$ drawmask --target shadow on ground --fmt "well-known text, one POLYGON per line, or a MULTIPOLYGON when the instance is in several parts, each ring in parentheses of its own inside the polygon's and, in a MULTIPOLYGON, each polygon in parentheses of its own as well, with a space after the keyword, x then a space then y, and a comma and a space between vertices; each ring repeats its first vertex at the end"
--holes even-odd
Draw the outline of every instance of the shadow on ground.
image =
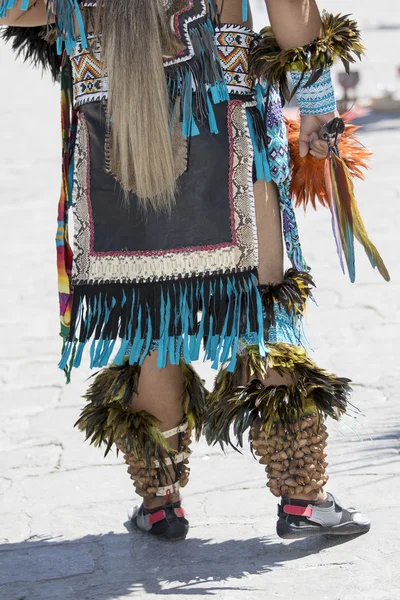
MULTIPOLYGON (((295 541, 289 544, 280 543, 274 539, 257 537, 245 540, 227 540, 219 543, 206 539, 193 538, 172 544, 151 539, 141 532, 131 530, 131 525, 126 523, 127 534, 108 533, 101 536, 86 536, 73 541, 46 539, 0 546, 0 594, 8 600, 27 600, 43 598, 73 598, 75 593, 78 600, 111 600, 131 594, 141 596, 145 593, 150 594, 183 596, 216 594, 221 590, 238 590, 233 581, 245 579, 251 574, 261 575, 281 567, 286 563, 319 553, 326 548, 344 543, 340 538, 324 538, 295 541)), ((241 583, 240 590, 248 589, 241 583)))
POLYGON ((370 129, 374 128, 375 125, 378 125, 380 131, 394 131, 400 129, 400 112, 380 112, 371 110, 364 115, 353 120, 353 124, 363 127, 363 130, 367 131, 370 129))

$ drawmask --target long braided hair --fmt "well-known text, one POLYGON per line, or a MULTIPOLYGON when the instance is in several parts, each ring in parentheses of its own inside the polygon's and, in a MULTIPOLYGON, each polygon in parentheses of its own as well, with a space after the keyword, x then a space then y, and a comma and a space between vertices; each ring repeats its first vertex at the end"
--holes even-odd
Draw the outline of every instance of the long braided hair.
POLYGON ((166 0, 97 0, 96 17, 96 30, 101 37, 102 53, 109 80, 108 117, 110 121, 110 151, 111 167, 125 192, 133 190, 141 200, 144 207, 151 205, 157 210, 172 210, 175 197, 176 177, 169 122, 170 115, 168 95, 162 57, 176 54, 181 47, 170 25, 165 8, 166 0))

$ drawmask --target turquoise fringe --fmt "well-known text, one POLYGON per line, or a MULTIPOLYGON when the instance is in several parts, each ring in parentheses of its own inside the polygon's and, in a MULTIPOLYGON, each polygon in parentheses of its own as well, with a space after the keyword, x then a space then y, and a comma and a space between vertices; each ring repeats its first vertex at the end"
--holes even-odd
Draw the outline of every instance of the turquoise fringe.
MULTIPOLYGON (((17 0, 0 0, 0 18, 4 18, 6 17, 9 10, 15 7, 17 0)), ((26 11, 29 7, 29 0, 22 0, 22 2, 20 8, 22 11, 26 11)))
POLYGON ((256 274, 251 272, 211 277, 206 280, 196 279, 154 283, 152 287, 145 290, 140 284, 123 290, 116 285, 113 291, 97 291, 95 286, 75 287, 73 312, 70 335, 65 342, 59 367, 69 373, 73 367, 80 367, 85 347, 90 344, 90 368, 105 367, 110 361, 121 366, 128 357, 129 364, 141 365, 156 341, 158 348, 158 368, 164 368, 167 363, 178 364, 182 356, 187 364, 199 359, 203 345, 206 359, 211 361, 213 368, 217 369, 221 363, 229 363, 228 370, 233 371, 236 364, 239 336, 252 335, 259 347, 260 356, 265 356, 263 312, 256 274))
POLYGON ((71 55, 77 43, 77 37, 75 29, 75 20, 78 28, 81 44, 83 49, 87 49, 88 46, 85 27, 78 0, 50 0, 50 4, 53 8, 55 14, 57 35, 56 42, 57 53, 61 55, 63 51, 64 47, 68 55, 71 55))
MULTIPOLYGON (((311 347, 304 333, 303 322, 301 316, 288 313, 279 303, 275 303, 274 308, 275 323, 269 326, 267 332, 265 342, 267 348, 266 352, 268 353, 268 344, 277 343, 283 343, 308 349, 311 347)), ((257 339, 253 334, 241 336, 239 340, 239 351, 243 351, 248 346, 258 344, 257 339)))
POLYGON ((245 22, 248 20, 248 0, 242 0, 242 21, 245 22))
POLYGON ((208 119, 211 134, 219 134, 215 117, 213 105, 230 100, 228 91, 218 58, 218 52, 214 35, 214 30, 210 18, 196 27, 188 30, 194 50, 195 58, 191 61, 166 68, 167 76, 167 82, 170 98, 182 97, 182 136, 187 137, 196 136, 200 133, 195 116, 208 119))
MULTIPOLYGON (((73 51, 77 42, 77 38, 75 30, 75 21, 81 38, 82 48, 88 49, 85 27, 78 0, 48 0, 48 15, 55 14, 56 36, 56 46, 57 52, 60 56, 63 52, 64 46, 69 56, 73 51)), ((17 0, 0 0, 0 18, 6 18, 8 10, 15 7, 17 0)), ((23 12, 29 9, 29 0, 22 0, 20 8, 23 12)), ((48 22, 48 30, 52 26, 48 22)))

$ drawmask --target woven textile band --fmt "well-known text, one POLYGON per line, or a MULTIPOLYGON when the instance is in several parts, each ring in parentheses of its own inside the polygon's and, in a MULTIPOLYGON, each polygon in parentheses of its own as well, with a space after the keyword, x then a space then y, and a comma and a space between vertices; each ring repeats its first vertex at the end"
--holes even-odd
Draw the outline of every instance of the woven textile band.
POLYGON ((301 115, 312 115, 327 114, 336 110, 336 100, 331 75, 331 70, 327 67, 317 82, 307 87, 306 85, 310 78, 311 72, 304 73, 298 72, 291 72, 292 82, 295 87, 301 82, 296 92, 296 96, 300 109, 301 115))
POLYGON ((215 29, 215 39, 218 51, 218 56, 226 85, 230 94, 251 95, 254 93, 254 80, 248 75, 248 58, 252 42, 257 38, 256 34, 251 29, 238 25, 225 24, 215 29))

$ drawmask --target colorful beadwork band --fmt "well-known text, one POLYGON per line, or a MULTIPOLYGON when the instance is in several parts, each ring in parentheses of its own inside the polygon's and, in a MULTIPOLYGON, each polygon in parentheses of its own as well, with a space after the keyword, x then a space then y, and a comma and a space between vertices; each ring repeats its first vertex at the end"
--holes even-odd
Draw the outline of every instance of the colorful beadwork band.
POLYGON ((306 86, 311 76, 311 72, 302 73, 300 72, 291 72, 292 81, 294 86, 298 86, 296 93, 296 98, 300 108, 301 115, 312 115, 327 114, 336 110, 336 100, 332 80, 330 68, 326 68, 318 81, 308 86, 306 86))

